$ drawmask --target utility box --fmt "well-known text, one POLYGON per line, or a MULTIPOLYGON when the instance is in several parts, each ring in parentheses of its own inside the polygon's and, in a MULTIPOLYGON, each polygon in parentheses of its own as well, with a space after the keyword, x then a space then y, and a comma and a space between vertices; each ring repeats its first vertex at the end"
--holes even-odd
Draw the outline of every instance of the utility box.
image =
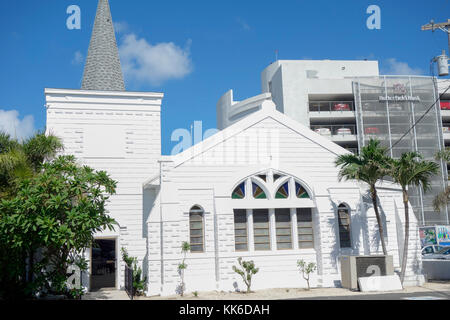
POLYGON ((358 278, 362 277, 394 275, 393 256, 376 255, 371 256, 341 256, 340 260, 341 262, 341 279, 342 287, 352 290, 358 290, 358 278))

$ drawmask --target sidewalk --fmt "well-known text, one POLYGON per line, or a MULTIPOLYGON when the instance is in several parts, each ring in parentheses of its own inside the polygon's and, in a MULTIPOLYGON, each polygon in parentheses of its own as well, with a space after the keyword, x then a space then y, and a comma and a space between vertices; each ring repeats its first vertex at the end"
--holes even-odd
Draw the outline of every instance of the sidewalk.
POLYGON ((101 290, 93 292, 88 293, 83 296, 82 300, 130 300, 130 299, 125 291, 117 290, 112 290, 114 289, 109 290, 105 289, 106 290, 101 290))
POLYGON ((136 300, 277 300, 307 298, 319 298, 351 296, 355 296, 356 297, 365 295, 379 295, 384 293, 388 294, 397 293, 407 294, 420 293, 427 293, 431 294, 441 292, 445 292, 450 295, 450 282, 429 282, 420 287, 408 287, 400 291, 364 293, 341 288, 314 288, 309 291, 302 289, 269 289, 256 291, 248 294, 244 293, 228 292, 198 292, 198 296, 196 298, 193 293, 186 294, 182 297, 176 295, 164 297, 157 296, 151 297, 136 297, 136 300))

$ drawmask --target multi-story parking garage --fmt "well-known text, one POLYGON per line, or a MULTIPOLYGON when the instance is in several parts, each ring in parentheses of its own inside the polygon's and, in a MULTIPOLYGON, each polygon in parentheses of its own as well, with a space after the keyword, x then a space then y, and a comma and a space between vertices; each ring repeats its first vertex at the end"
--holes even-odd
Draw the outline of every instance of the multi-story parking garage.
MULTIPOLYGON (((379 76, 378 61, 361 61, 304 60, 300 61, 275 61, 262 72, 262 88, 263 94, 240 102, 233 101, 233 94, 230 90, 220 99, 217 107, 218 127, 222 129, 267 105, 272 99, 278 110, 341 146, 355 153, 371 138, 377 138, 388 148, 391 156, 397 157, 406 151, 419 151, 427 160, 434 160, 436 153, 450 145, 450 90, 444 93, 450 84, 449 80, 438 80, 432 77, 406 76, 379 76), (428 111, 442 93, 441 99, 428 111), (420 119, 419 123, 412 129, 413 124, 420 119)), ((447 165, 441 162, 441 172, 432 180, 432 190, 426 193, 421 190, 410 189, 410 195, 416 216, 422 225, 449 224, 449 211, 435 212, 432 205, 434 197, 446 187, 448 178, 447 165)))

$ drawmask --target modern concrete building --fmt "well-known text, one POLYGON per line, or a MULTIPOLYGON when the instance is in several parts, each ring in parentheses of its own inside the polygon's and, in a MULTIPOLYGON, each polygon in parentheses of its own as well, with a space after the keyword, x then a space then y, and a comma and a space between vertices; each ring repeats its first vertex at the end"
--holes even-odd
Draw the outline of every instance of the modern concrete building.
MULTIPOLYGON (((406 151, 420 151, 427 160, 434 160, 435 154, 450 145, 450 103, 446 99, 450 99, 450 89, 442 98, 422 119, 423 116, 450 84, 447 79, 439 81, 432 77, 406 76, 379 76, 378 61, 300 60, 302 61, 275 61, 262 72, 262 94, 240 102, 233 101, 233 91, 228 91, 217 103, 217 121, 219 129, 223 129, 274 102, 277 110, 350 151, 355 153, 372 138, 380 139, 383 145, 387 147, 391 156, 397 157, 406 151), (422 120, 409 132, 417 119, 422 120)), ((436 213, 432 205, 434 197, 446 187, 448 174, 446 163, 438 163, 442 166, 439 175, 434 177, 432 183, 433 189, 427 193, 411 188, 410 193, 415 213, 421 225, 430 225, 449 224, 449 213, 446 209, 436 213)))
MULTIPOLYGON (((97 233, 95 237, 96 246, 86 249, 85 255, 91 263, 83 283, 90 290, 106 287, 123 288, 125 266, 119 250, 125 247, 131 256, 136 257, 148 281, 147 293, 153 295, 172 295, 179 290, 181 281, 177 267, 184 257, 180 246, 185 241, 191 244, 191 251, 186 256, 186 292, 214 290, 243 290, 243 279, 232 270, 239 257, 254 261, 261 271, 253 279, 253 289, 307 287, 297 268, 297 259, 317 263, 317 270, 311 277, 312 287, 339 287, 341 276, 339 258, 344 255, 372 255, 381 253, 377 222, 371 203, 367 198, 367 186, 352 181, 340 182, 334 162, 337 156, 349 153, 346 149, 310 129, 303 115, 310 113, 308 108, 298 113, 289 95, 276 94, 273 102, 269 92, 235 105, 231 92, 221 99, 221 104, 231 108, 222 110, 223 130, 184 152, 173 156, 161 156, 161 118, 163 93, 125 92, 116 54, 112 23, 107 0, 100 0, 89 53, 82 90, 46 89, 47 130, 61 137, 65 146, 64 153, 75 155, 80 163, 107 172, 118 182, 117 191, 108 204, 109 214, 120 224, 116 230, 97 233), (99 37, 106 37, 107 42, 97 46, 99 37), (110 65, 114 72, 98 67, 110 65), (238 111, 234 116, 230 110, 233 105, 238 111), (292 117, 279 111, 290 111, 292 117)), ((400 269, 404 236, 403 227, 404 207, 399 186, 386 182, 379 186, 379 196, 388 253, 392 257, 395 269, 400 269)), ((405 286, 422 284, 420 242, 416 219, 412 217, 405 286)), ((343 63, 332 62, 339 69, 329 75, 338 78, 348 66, 351 75, 365 62, 343 63)), ((337 79, 345 90, 335 94, 332 99, 347 101, 352 90, 351 81, 337 79)), ((357 75, 376 76, 376 63, 369 63, 369 71, 357 75)), ((319 73, 307 72, 309 76, 327 76, 325 69, 319 73)), ((282 82, 272 82, 272 88, 283 88, 282 82)), ((302 101, 308 105, 306 92, 302 101)), ((331 99, 325 95, 316 98, 331 99)), ((350 109, 348 119, 353 119, 350 109)))

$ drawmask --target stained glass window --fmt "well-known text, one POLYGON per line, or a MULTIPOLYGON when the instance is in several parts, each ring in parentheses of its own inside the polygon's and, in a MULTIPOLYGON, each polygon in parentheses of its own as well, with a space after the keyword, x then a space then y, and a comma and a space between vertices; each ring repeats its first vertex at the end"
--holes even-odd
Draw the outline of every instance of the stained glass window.
POLYGON ((267 182, 267 176, 265 175, 258 175, 259 178, 266 182, 267 182))
POLYGON ((277 199, 285 199, 289 197, 289 183, 287 182, 281 186, 278 190, 275 197, 277 199))
POLYGON ((253 182, 252 184, 253 188, 253 197, 256 199, 267 199, 267 197, 265 193, 259 185, 253 182))
POLYGON ((308 193, 302 185, 297 182, 295 184, 296 188, 296 192, 297 198, 305 198, 309 199, 310 197, 308 193))
POLYGON ((245 197, 245 182, 243 182, 233 191, 232 195, 232 199, 244 199, 245 197))
POLYGON ((279 178, 284 177, 282 175, 278 174, 274 174, 273 176, 273 180, 274 182, 278 180, 279 178))

